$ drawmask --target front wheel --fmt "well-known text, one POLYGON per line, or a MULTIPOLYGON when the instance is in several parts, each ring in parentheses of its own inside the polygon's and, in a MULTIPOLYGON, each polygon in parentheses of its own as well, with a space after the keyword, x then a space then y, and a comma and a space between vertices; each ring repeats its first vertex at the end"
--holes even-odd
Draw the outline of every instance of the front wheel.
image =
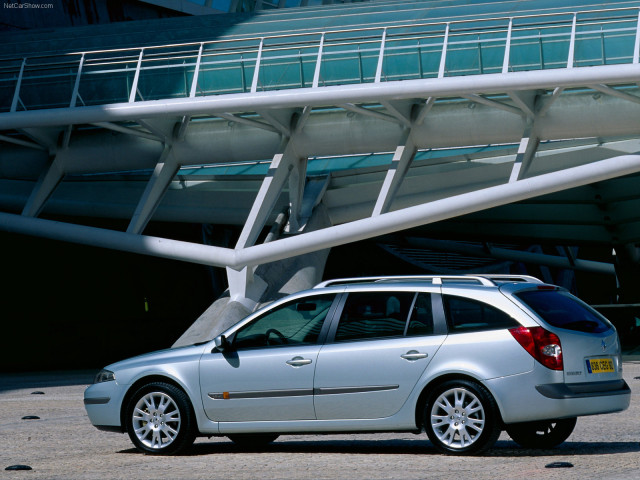
POLYGON ((547 449, 552 448, 564 442, 572 433, 577 422, 577 418, 569 418, 570 419, 551 420, 513 424, 506 426, 506 431, 513 440, 521 446, 526 448, 541 449, 547 449))
POLYGON ((439 385, 428 398, 425 410, 424 423, 427 434, 431 442, 439 451, 449 454, 478 454, 492 447, 500 435, 500 425, 496 403, 489 391, 481 385, 471 381, 463 380, 452 380, 439 385))
POLYGON ((126 412, 127 431, 129 436, 136 448, 144 453, 166 455, 179 453, 190 447, 195 439, 195 423, 190 403, 186 394, 180 389, 173 385, 161 382, 152 382, 138 389, 129 402, 126 412))

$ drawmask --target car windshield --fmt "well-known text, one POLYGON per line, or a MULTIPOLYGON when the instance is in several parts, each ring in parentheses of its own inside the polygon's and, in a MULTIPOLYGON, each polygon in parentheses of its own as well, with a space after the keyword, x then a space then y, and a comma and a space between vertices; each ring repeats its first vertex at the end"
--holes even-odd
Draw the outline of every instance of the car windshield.
POLYGON ((567 292, 555 290, 530 290, 518 293, 514 295, 529 307, 551 326, 576 331, 591 333, 601 333, 613 328, 612 324, 604 317, 596 311, 567 292))

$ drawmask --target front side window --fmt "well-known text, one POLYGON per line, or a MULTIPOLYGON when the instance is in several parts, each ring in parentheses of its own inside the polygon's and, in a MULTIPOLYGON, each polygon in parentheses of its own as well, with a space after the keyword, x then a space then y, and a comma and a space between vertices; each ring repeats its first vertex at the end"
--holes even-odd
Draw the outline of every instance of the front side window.
POLYGON ((596 311, 567 292, 555 290, 531 290, 518 293, 514 295, 527 305, 545 321, 552 326, 565 329, 589 333, 601 333, 613 328, 610 322, 596 311))
POLYGON ((493 330, 516 327, 520 326, 519 323, 506 313, 492 306, 482 302, 463 297, 447 295, 443 297, 449 328, 452 333, 464 333, 474 331, 478 331, 493 330))
POLYGON ((355 292, 348 295, 335 336, 335 341, 341 341, 383 337, 403 336, 408 316, 415 294, 411 292, 379 292, 355 292))
POLYGON ((266 347, 288 345, 316 344, 323 324, 336 294, 332 294, 298 299, 275 308, 240 329, 235 335, 233 344, 236 349, 266 347))

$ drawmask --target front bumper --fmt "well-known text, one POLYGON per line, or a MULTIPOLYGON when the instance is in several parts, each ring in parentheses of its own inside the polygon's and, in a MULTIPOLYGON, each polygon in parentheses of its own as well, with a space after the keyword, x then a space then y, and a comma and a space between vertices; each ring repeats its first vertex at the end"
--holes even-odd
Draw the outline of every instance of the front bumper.
POLYGON ((100 429, 116 431, 122 431, 121 418, 121 405, 126 391, 126 387, 118 384, 117 381, 111 381, 91 385, 84 391, 84 405, 91 423, 95 426, 100 429))

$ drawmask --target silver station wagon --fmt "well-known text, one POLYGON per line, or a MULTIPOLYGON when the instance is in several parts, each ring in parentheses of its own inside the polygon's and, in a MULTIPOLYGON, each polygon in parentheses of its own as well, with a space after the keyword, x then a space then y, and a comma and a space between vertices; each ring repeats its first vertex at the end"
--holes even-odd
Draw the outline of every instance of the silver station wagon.
POLYGON ((339 432, 425 432, 436 449, 447 454, 477 454, 491 447, 504 429, 516 443, 528 448, 551 448, 567 440, 580 416, 622 411, 630 405, 630 389, 622 377, 621 349, 616 330, 606 318, 561 288, 524 276, 479 275, 357 278, 327 281, 310 290, 291 295, 260 309, 210 342, 143 355, 107 366, 85 392, 84 401, 91 422, 99 429, 126 432, 140 451, 153 454, 174 454, 187 450, 197 436, 225 436, 239 444, 257 447, 275 440, 279 435, 339 432))

